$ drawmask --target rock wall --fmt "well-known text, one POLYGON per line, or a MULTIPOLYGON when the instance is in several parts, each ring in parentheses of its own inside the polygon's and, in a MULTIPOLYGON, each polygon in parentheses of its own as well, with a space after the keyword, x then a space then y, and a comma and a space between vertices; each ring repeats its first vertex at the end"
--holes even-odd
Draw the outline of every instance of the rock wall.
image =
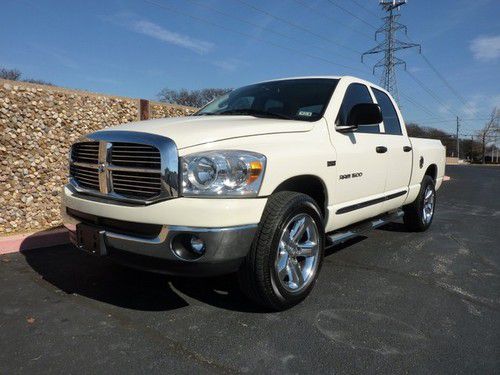
MULTIPOLYGON (((135 121, 140 118, 138 99, 119 97, 13 81, 0 80, 0 235, 10 235, 16 232, 31 232, 61 225, 59 211, 61 187, 67 182, 68 154, 70 145, 83 135, 100 129, 106 126, 135 121)), ((181 116, 193 112, 192 108, 168 105, 156 102, 150 102, 150 118, 181 116)))

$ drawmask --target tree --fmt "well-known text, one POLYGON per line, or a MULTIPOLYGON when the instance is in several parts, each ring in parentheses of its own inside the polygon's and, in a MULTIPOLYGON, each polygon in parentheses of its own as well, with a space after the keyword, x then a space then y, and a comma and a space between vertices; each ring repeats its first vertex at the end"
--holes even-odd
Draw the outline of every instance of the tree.
POLYGON ((499 124, 500 111, 495 107, 492 111, 490 115, 489 119, 485 125, 477 134, 481 142, 481 159, 483 165, 486 161, 486 147, 488 142, 492 141, 500 129, 499 124))
MULTIPOLYGON (((429 127, 424 127, 419 125, 415 123, 408 123, 406 126, 408 135, 412 137, 425 138, 432 138, 440 140, 445 147, 447 151, 447 155, 456 155, 456 140, 454 136, 441 130, 435 128, 429 127)), ((463 140, 460 141, 462 147, 463 140)))
POLYGON ((225 88, 209 88, 194 90, 180 89, 176 90, 165 88, 160 91, 158 95, 159 100, 167 103, 195 107, 199 108, 216 98, 232 90, 231 89, 225 88))
POLYGON ((42 80, 29 78, 27 79, 23 79, 22 81, 24 82, 38 84, 42 85, 55 86, 55 85, 49 82, 42 80))
POLYGON ((21 72, 20 71, 16 69, 12 69, 0 68, 0 77, 1 79, 14 80, 19 80, 21 76, 21 72))
POLYGON ((22 74, 19 70, 15 69, 0 68, 0 79, 5 79, 9 80, 26 82, 31 83, 46 85, 55 86, 52 83, 37 79, 29 78, 25 79, 21 79, 22 74))

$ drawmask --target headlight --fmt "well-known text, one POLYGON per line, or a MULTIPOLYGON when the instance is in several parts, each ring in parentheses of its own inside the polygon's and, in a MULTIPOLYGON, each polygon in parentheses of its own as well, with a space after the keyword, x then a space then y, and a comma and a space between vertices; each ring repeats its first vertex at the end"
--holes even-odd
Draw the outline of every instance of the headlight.
POLYGON ((210 151, 188 155, 181 158, 182 174, 182 194, 185 196, 256 196, 260 188, 265 168, 266 158, 262 155, 257 153, 246 151, 237 151, 229 150, 227 151, 210 151))

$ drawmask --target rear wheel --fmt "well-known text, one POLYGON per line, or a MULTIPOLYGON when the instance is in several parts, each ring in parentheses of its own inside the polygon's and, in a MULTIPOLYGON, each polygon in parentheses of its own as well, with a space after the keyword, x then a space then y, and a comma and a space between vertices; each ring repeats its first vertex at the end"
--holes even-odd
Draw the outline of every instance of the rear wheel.
POLYGON ((427 230, 431 224, 434 216, 435 206, 436 201, 435 182, 431 177, 426 175, 422 181, 419 194, 415 201, 411 204, 403 207, 404 213, 404 218, 403 216, 404 223, 409 230, 419 232, 427 230))
POLYGON ((284 310, 302 301, 310 292, 314 286, 321 266, 324 250, 324 228, 320 211, 314 200, 307 195, 293 192, 280 192, 270 197, 250 251, 239 273, 242 290, 254 301, 272 310, 284 310))

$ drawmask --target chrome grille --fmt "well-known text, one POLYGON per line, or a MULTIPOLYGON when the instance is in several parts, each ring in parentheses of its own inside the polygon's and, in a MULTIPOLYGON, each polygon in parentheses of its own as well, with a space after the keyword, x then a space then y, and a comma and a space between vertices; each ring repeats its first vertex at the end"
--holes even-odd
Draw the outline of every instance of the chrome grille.
POLYGON ((111 153, 111 164, 116 165, 142 168, 161 169, 161 158, 159 150, 156 147, 134 143, 119 143, 117 142, 112 144, 111 153))
POLYGON ((114 170, 115 171, 111 171, 111 176, 113 187, 113 191, 117 192, 117 193, 129 196, 146 197, 153 197, 161 193, 161 174, 159 173, 134 172, 114 170))
POLYGON ((87 163, 98 164, 99 142, 80 142, 82 143, 77 143, 73 145, 71 152, 71 157, 73 161, 87 163))
POLYGON ((72 164, 70 167, 70 174, 78 183, 80 185, 84 187, 92 189, 99 190, 99 182, 98 169, 96 164, 95 168, 86 167, 79 165, 72 164))
POLYGON ((134 132, 103 132, 94 133, 99 135, 99 141, 91 139, 74 144, 71 149, 70 172, 70 182, 79 192, 137 203, 146 204, 160 200, 174 197, 178 195, 178 159, 177 148, 174 142, 168 138, 153 135, 134 132))

